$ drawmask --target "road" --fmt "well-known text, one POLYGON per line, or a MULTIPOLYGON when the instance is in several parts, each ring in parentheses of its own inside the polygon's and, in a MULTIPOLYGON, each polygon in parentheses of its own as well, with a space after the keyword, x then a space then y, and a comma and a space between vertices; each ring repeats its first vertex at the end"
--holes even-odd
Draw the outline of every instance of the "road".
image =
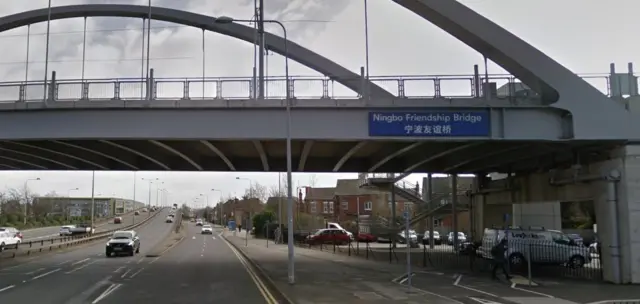
MULTIPOLYGON (((23 231, 23 242, 34 241, 38 241, 51 238, 59 237, 60 226, 55 226, 51 227, 47 227, 31 229, 23 231)), ((102 222, 97 225, 96 232, 100 232, 105 231, 116 228, 119 225, 124 227, 133 224, 133 213, 130 213, 121 217, 123 218, 123 224, 113 224, 113 220, 111 219, 107 222, 102 222)), ((136 216, 136 220, 141 220, 149 215, 149 213, 142 213, 138 216, 136 216)))
POLYGON ((18 265, 0 269, 0 303, 11 303, 34 302, 43 304, 82 303, 91 303, 110 286, 135 277, 145 268, 154 262, 154 259, 145 258, 144 254, 167 235, 172 225, 163 222, 168 211, 162 211, 159 215, 138 230, 141 240, 141 254, 131 257, 105 258, 105 241, 100 241, 87 245, 72 248, 68 251, 38 256, 32 260, 18 265))
POLYGON ((47 256, 43 259, 36 260, 28 264, 8 269, 0 270, 0 303, 20 303, 33 302, 41 304, 110 303, 219 303, 267 303, 250 274, 231 248, 219 237, 217 231, 212 235, 200 236, 200 229, 192 223, 187 223, 187 236, 183 241, 158 258, 147 258, 143 255, 167 233, 171 225, 164 223, 165 216, 161 214, 149 224, 139 230, 142 245, 141 254, 134 257, 105 258, 104 253, 104 242, 70 252, 47 256))

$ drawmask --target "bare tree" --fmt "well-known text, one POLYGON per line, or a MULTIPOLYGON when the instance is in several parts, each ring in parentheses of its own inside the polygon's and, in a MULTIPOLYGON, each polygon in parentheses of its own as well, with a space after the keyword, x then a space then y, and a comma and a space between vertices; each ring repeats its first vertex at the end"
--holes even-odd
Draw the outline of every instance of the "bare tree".
POLYGON ((243 197, 250 198, 256 198, 263 202, 265 202, 268 197, 269 193, 269 192, 266 186, 254 182, 249 188, 245 190, 245 195, 244 193, 243 197))
POLYGON ((311 187, 316 187, 317 183, 317 175, 315 174, 311 174, 310 176, 309 174, 308 186, 311 187))
POLYGON ((282 197, 287 196, 287 182, 286 175, 284 174, 279 174, 279 177, 280 181, 278 184, 270 186, 268 192, 268 196, 271 197, 282 197))

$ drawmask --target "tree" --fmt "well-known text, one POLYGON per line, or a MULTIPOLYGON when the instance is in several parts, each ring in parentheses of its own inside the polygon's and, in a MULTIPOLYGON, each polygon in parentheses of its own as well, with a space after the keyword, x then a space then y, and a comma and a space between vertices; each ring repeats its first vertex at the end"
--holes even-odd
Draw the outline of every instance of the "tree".
POLYGON ((254 198, 256 198, 263 202, 267 201, 268 195, 268 191, 266 186, 253 182, 249 188, 245 190, 245 194, 243 195, 243 199, 254 198))
POLYGON ((273 185, 269 187, 268 196, 271 197, 282 197, 287 196, 287 182, 286 175, 283 174, 279 174, 280 181, 279 184, 273 185))

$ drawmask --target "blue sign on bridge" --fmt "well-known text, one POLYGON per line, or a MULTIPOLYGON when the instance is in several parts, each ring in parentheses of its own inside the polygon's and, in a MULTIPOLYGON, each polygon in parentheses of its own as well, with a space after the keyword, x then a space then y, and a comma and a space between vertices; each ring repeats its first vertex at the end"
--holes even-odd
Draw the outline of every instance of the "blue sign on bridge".
POLYGON ((491 131, 490 114, 488 110, 473 110, 469 111, 440 111, 418 112, 369 112, 369 136, 389 136, 422 137, 482 137, 489 136, 491 131))

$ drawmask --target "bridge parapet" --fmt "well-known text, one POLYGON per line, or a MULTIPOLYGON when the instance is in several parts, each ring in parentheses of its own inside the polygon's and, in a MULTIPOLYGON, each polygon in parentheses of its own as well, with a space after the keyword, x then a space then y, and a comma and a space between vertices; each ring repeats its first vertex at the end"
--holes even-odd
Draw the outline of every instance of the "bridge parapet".
MULTIPOLYGON (((483 85, 475 85, 476 79, 473 75, 427 75, 423 76, 380 76, 370 77, 371 81, 386 90, 399 99, 466 99, 483 97, 483 85)), ((252 77, 223 77, 219 78, 153 78, 150 100, 207 100, 213 99, 230 100, 246 100, 254 97, 252 77)), ((49 83, 47 93, 50 101, 73 101, 86 100, 90 101, 119 100, 147 100, 147 80, 138 78, 122 78, 118 79, 59 79, 49 83)), ((362 98, 362 94, 357 93, 326 77, 295 76, 290 78, 290 97, 297 99, 355 99, 362 98)), ((36 102, 44 100, 44 81, 29 81, 27 82, 0 82, 0 103, 36 102)), ((512 75, 489 75, 488 81, 491 92, 489 96, 515 103, 517 99, 537 100, 537 95, 524 86, 512 75)), ((282 77, 268 77, 265 81, 265 99, 286 99, 286 79, 282 77)), ((609 75, 584 75, 586 79, 604 93, 610 95, 609 75)), ((482 76, 479 80, 482 83, 488 82, 482 76)))

